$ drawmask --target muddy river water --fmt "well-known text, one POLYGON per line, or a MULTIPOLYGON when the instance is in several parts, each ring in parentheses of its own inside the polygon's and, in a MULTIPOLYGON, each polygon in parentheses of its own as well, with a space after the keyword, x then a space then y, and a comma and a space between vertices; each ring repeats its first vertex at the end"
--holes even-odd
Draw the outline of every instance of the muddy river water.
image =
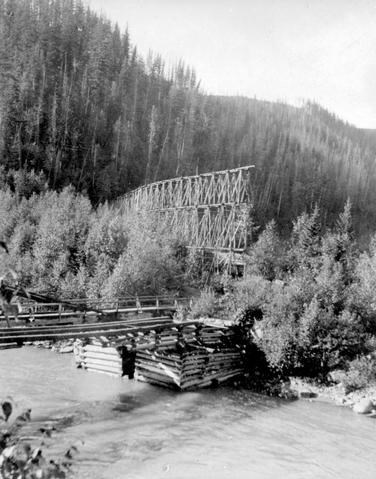
POLYGON ((134 479, 162 478, 183 479, 226 479, 311 478, 376 479, 376 420, 357 415, 350 410, 327 403, 304 401, 286 402, 257 395, 248 391, 223 388, 186 393, 177 393, 144 384, 75 369, 72 356, 29 347, 0 351, 0 398, 10 395, 16 400, 17 409, 32 408, 32 420, 40 421, 60 418, 64 425, 56 434, 52 453, 56 454, 73 444, 80 445, 73 476, 79 478, 134 479))

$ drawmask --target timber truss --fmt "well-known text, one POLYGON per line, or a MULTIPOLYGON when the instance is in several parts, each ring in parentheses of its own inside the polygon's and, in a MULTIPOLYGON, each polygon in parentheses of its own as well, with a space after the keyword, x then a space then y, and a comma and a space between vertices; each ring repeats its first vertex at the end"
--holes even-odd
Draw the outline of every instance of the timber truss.
POLYGON ((129 211, 148 211, 165 224, 178 232, 179 236, 185 238, 190 246, 199 249, 229 252, 242 253, 247 246, 247 228, 249 212, 251 206, 250 187, 250 171, 252 166, 172 179, 152 183, 141 187, 127 194, 122 201, 122 209, 129 211))

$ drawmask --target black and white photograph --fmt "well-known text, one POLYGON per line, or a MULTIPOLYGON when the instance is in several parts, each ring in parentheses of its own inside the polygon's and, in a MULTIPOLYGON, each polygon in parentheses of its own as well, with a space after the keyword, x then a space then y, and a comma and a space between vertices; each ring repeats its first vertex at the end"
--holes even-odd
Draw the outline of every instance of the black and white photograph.
POLYGON ((376 479, 375 445, 376 429, 376 2, 372 0, 0 0, 0 479, 376 479))

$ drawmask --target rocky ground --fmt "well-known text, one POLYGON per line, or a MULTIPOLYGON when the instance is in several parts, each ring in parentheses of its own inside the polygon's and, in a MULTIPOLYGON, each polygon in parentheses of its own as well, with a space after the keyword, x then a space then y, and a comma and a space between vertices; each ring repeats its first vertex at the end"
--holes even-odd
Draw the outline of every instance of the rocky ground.
POLYGON ((334 401, 338 406, 346 406, 352 408, 354 412, 361 414, 366 414, 372 417, 376 417, 376 382, 370 383, 367 387, 354 391, 348 392, 341 382, 330 385, 321 384, 313 381, 295 377, 290 379, 290 383, 287 390, 291 391, 291 394, 300 398, 324 400, 334 401))
POLYGON ((25 345, 31 345, 42 348, 46 349, 50 349, 57 352, 62 353, 73 353, 73 346, 74 340, 72 339, 66 339, 68 340, 54 341, 41 341, 29 342, 25 342, 25 345))

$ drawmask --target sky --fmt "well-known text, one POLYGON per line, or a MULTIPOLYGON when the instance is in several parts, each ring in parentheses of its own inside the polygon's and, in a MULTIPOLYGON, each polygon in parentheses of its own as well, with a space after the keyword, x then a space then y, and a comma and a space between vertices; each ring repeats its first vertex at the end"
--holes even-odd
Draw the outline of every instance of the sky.
POLYGON ((168 65, 174 65, 180 58, 195 70, 205 93, 225 95, 240 95, 269 100, 281 100, 298 106, 304 100, 314 100, 344 120, 361 128, 376 128, 376 0, 86 0, 92 9, 103 13, 123 30, 128 27, 131 41, 145 57, 149 50, 162 55, 168 65))

